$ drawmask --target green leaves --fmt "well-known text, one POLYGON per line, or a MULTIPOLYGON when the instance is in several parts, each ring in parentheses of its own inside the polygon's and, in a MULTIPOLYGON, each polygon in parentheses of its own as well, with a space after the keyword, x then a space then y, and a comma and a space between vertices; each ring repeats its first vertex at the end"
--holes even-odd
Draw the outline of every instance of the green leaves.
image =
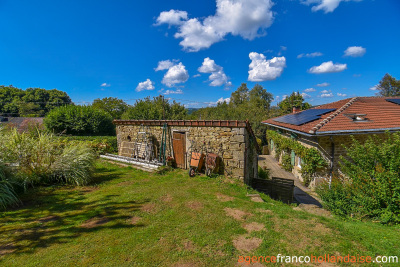
POLYGON ((397 79, 388 74, 385 74, 385 75, 379 83, 377 87, 377 88, 379 91, 377 94, 381 96, 388 97, 396 96, 400 96, 400 80, 395 80, 397 79))

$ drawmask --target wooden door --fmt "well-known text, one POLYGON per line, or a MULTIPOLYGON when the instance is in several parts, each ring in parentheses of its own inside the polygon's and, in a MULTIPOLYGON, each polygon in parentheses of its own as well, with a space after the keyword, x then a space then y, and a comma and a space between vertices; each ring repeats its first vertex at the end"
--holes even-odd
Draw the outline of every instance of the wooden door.
POLYGON ((178 168, 185 168, 185 154, 186 146, 185 133, 183 132, 173 132, 173 145, 174 157, 178 168))

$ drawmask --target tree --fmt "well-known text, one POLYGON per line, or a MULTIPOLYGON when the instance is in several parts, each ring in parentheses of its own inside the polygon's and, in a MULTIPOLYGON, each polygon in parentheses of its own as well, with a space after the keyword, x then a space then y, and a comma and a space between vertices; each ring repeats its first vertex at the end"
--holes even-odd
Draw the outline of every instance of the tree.
POLYGON ((239 106, 249 100, 249 90, 246 83, 242 83, 238 89, 234 92, 231 94, 230 103, 236 106, 239 106))
POLYGON ((311 106, 309 103, 305 102, 303 96, 298 92, 293 92, 292 94, 278 104, 280 111, 280 115, 282 115, 292 113, 293 109, 293 107, 298 107, 302 110, 305 110, 311 108, 311 106))
POLYGON ((122 100, 117 98, 111 97, 105 97, 107 98, 99 99, 95 99, 92 105, 94 108, 103 110, 107 112, 115 119, 120 119, 123 113, 128 109, 129 105, 122 100))
POLYGON ((381 80, 376 88, 380 91, 376 94, 380 96, 387 97, 400 96, 400 80, 396 80, 395 78, 388 74, 385 74, 385 75, 381 80))
POLYGON ((187 115, 187 111, 184 106, 174 101, 170 102, 160 95, 161 96, 153 97, 153 99, 147 97, 144 99, 137 100, 134 106, 128 108, 122 116, 121 115, 122 119, 150 120, 174 119, 175 120, 181 119, 185 119, 187 115))

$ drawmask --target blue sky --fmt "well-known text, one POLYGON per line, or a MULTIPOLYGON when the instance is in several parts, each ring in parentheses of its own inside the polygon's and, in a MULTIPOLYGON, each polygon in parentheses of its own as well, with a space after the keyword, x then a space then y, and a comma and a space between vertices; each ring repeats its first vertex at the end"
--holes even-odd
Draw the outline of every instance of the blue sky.
POLYGON ((314 105, 330 102, 349 97, 374 95, 376 91, 371 90, 387 72, 400 80, 400 33, 400 1, 394 0, 212 0, 194 1, 174 0, 124 1, 120 0, 108 1, 66 1, 38 1, 0 0, 0 14, 2 21, 0 28, 0 84, 13 85, 20 88, 37 87, 49 89, 56 88, 67 92, 74 102, 81 103, 108 96, 122 98, 132 105, 135 99, 163 94, 190 107, 206 106, 226 98, 244 81, 251 89, 257 82, 274 95, 275 103, 294 91, 302 92, 308 101, 314 105))

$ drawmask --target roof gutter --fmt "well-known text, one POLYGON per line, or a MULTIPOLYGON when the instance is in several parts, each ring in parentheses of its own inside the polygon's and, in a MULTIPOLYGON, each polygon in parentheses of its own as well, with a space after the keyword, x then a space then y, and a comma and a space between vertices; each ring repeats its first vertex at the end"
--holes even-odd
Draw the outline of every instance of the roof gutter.
POLYGON ((326 135, 346 135, 354 133, 355 134, 375 133, 383 133, 387 131, 391 132, 394 131, 399 131, 400 129, 400 127, 397 127, 393 128, 386 128, 372 129, 368 129, 350 130, 330 131, 318 132, 315 134, 319 136, 326 135))
POLYGON ((274 127, 284 130, 286 130, 302 135, 310 137, 315 136, 315 134, 310 134, 303 132, 299 131, 284 127, 275 125, 273 124, 262 122, 262 124, 263 124, 274 127))

